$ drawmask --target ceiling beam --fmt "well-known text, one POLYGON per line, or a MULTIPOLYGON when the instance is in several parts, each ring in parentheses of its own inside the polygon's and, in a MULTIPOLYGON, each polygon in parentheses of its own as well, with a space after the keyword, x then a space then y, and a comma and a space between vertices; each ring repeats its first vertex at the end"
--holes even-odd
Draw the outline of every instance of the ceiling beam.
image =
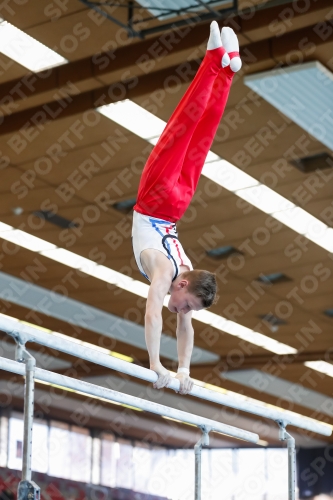
MULTIPOLYGON (((188 74, 194 74, 198 66, 198 60, 184 63, 184 65, 177 65, 143 75, 123 82, 117 82, 98 89, 67 97, 9 115, 4 117, 0 129, 0 135, 12 133, 22 128, 41 126, 48 122, 82 113, 102 105, 127 99, 134 99, 164 88, 167 81, 169 86, 178 85, 181 81, 185 83, 189 81, 188 74)), ((333 42, 333 31, 324 40, 316 30, 317 24, 287 34, 278 38, 272 38, 247 45, 240 52, 246 69, 261 62, 273 61, 272 67, 283 65, 287 55, 291 53, 300 54, 304 62, 313 59, 313 52, 308 53, 309 42, 316 47, 333 42)))
MULTIPOLYGON (((30 73, 21 78, 0 84, 0 95, 8 97, 0 101, 6 103, 14 102, 51 91, 57 91, 68 83, 77 84, 108 75, 133 67, 138 68, 138 64, 144 59, 145 63, 153 65, 162 58, 168 57, 172 58, 175 54, 198 46, 206 41, 208 36, 207 24, 197 24, 193 23, 184 28, 136 43, 131 43, 117 49, 115 42, 111 50, 75 61, 49 70, 37 73, 30 73)), ((298 18, 305 14, 300 10, 295 12, 290 6, 282 5, 268 8, 265 3, 265 9, 259 10, 246 19, 241 16, 231 16, 222 23, 230 26, 238 33, 245 35, 275 22, 298 18), (291 10, 288 14, 285 10, 291 10)), ((322 0, 318 3, 314 1, 305 13, 308 14, 331 7, 331 0, 322 0)), ((278 37, 277 42, 279 43, 283 37, 278 37)))

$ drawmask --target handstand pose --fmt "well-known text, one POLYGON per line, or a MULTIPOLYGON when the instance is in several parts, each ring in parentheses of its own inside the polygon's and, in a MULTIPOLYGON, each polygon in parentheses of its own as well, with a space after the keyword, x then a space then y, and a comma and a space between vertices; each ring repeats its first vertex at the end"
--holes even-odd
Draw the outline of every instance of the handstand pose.
POLYGON ((168 385, 170 373, 160 362, 160 343, 162 327, 162 309, 166 295, 170 292, 169 311, 177 313, 177 330, 178 370, 177 377, 180 381, 180 393, 185 394, 191 391, 193 384, 189 376, 190 361, 193 348, 194 331, 191 322, 191 312, 210 307, 214 303, 216 292, 216 279, 214 274, 203 270, 194 270, 178 239, 176 223, 182 216, 190 203, 196 189, 205 160, 212 143, 226 104, 234 72, 239 70, 241 66, 237 37, 231 28, 223 27, 221 36, 217 23, 213 20, 206 54, 194 79, 167 124, 158 142, 154 148, 143 170, 133 217, 133 250, 139 270, 151 283, 147 299, 145 319, 145 335, 150 361, 150 368, 159 375, 154 387, 159 389, 168 385))

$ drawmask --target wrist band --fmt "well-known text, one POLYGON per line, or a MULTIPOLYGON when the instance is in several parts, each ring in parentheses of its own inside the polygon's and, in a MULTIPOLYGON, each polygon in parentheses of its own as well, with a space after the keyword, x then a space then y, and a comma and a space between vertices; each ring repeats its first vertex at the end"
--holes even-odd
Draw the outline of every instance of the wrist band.
POLYGON ((190 373, 189 369, 184 367, 179 367, 177 371, 177 373, 183 373, 189 375, 190 373))

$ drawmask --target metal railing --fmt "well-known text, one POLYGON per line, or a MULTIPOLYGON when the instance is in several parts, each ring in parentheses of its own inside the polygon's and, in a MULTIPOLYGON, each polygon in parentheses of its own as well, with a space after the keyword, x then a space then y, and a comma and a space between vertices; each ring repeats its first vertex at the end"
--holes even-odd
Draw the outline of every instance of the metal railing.
MULTIPOLYGON (((0 317, 0 330, 13 337, 17 345, 16 354, 16 362, 0 357, 0 369, 25 376, 24 437, 23 462, 23 473, 18 492, 18 500, 39 499, 40 491, 37 485, 31 481, 31 450, 33 407, 34 377, 38 380, 109 400, 132 406, 153 413, 196 425, 203 431, 203 435, 195 447, 195 470, 196 474, 195 491, 195 500, 201 500, 201 447, 209 444, 209 431, 216 431, 233 437, 256 443, 259 438, 257 434, 192 414, 86 382, 35 367, 35 360, 27 350, 25 346, 27 342, 33 342, 83 359, 90 362, 154 383, 157 379, 157 374, 151 370, 139 366, 79 344, 70 340, 43 332, 34 327, 17 322, 14 318, 0 317)), ((286 430, 286 425, 291 425, 327 436, 331 435, 333 429, 329 425, 291 412, 267 407, 195 385, 189 394, 199 398, 273 420, 279 425, 279 440, 287 441, 288 451, 288 500, 295 500, 295 440, 286 430)), ((179 381, 173 377, 168 388, 179 391, 179 381)))

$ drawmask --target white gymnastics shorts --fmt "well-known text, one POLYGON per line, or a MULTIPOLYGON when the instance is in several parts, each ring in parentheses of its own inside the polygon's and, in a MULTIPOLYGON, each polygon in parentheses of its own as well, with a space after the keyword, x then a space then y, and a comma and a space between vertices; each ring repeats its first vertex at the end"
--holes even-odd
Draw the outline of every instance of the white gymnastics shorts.
POLYGON ((171 222, 167 221, 147 215, 144 215, 134 210, 133 214, 132 241, 134 254, 137 265, 142 275, 149 280, 142 267, 140 256, 142 251, 146 249, 156 249, 163 253, 172 262, 174 269, 174 275, 173 280, 179 275, 179 266, 187 266, 189 270, 193 270, 192 263, 186 255, 182 246, 178 239, 176 224, 171 222))

